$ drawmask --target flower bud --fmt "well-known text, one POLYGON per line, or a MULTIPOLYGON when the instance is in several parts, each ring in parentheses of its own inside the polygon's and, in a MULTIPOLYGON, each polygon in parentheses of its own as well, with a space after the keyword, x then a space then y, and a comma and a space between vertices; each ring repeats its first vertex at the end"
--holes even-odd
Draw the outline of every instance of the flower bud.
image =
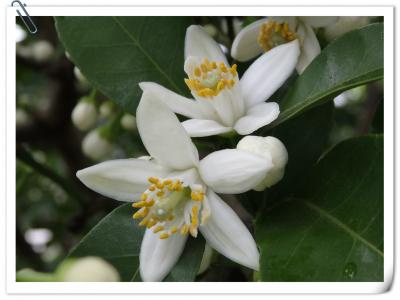
POLYGON ((137 130, 136 120, 135 116, 134 116, 130 114, 124 114, 120 121, 121 123, 122 128, 123 128, 126 130, 133 131, 137 130))
POLYGON ((120 277, 117 271, 111 264, 99 257, 88 256, 83 258, 69 260, 62 263, 57 271, 60 280, 66 282, 113 282, 120 281, 120 277))
POLYGON ((102 137, 99 131, 100 130, 94 130, 90 132, 89 132, 84 138, 82 142, 82 150, 85 155, 90 158, 94 160, 100 160, 104 158, 109 155, 112 151, 113 149, 113 145, 106 138, 102 137))
POLYGON ((278 139, 274 137, 270 136, 266 137, 254 136, 246 136, 241 139, 237 145, 237 149, 247 151, 254 154, 272 161, 273 167, 267 174, 265 178, 259 185, 253 189, 257 191, 263 191, 266 187, 270 187, 275 184, 283 178, 284 174, 284 170, 288 160, 288 153, 283 143, 278 139))
POLYGON ((32 51, 32 55, 33 59, 39 62, 43 62, 47 61, 53 56, 54 52, 54 47, 48 41, 42 40, 36 42, 32 44, 32 51))
POLYGON ((106 118, 110 116, 113 112, 114 108, 113 103, 110 101, 106 101, 101 104, 99 109, 101 117, 106 118))
POLYGON ((354 30, 364 26, 368 24, 369 22, 369 17, 365 16, 343 16, 339 17, 338 21, 329 26, 325 27, 325 37, 330 41, 337 38, 342 35, 352 30, 354 30))
POLYGON ((72 112, 72 120, 74 125, 78 128, 83 131, 87 130, 91 128, 96 124, 98 117, 97 109, 95 105, 92 101, 88 101, 84 98, 76 105, 72 112))

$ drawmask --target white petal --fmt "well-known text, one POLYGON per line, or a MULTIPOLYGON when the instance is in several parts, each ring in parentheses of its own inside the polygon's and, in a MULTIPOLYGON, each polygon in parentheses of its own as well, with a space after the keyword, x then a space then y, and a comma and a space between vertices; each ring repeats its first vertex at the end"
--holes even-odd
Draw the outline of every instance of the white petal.
POLYGON ((297 63, 300 52, 298 40, 293 41, 276 47, 267 52, 257 59, 246 71, 240 81, 241 86, 244 99, 248 108, 254 105, 265 101, 281 86, 292 73, 297 63))
POLYGON ((188 169, 198 164, 198 152, 185 130, 174 113, 163 103, 152 97, 152 95, 145 91, 143 94, 137 110, 137 125, 143 143, 150 155, 156 159, 165 166, 179 170, 188 169))
POLYGON ((228 67, 228 63, 225 56, 220 47, 204 30, 201 26, 196 25, 192 25, 186 30, 185 45, 185 59, 190 56, 194 56, 199 58, 202 60, 206 58, 211 61, 224 62, 228 67))
POLYGON ((259 55, 264 52, 262 48, 258 43, 258 39, 260 27, 263 23, 268 21, 268 18, 264 18, 250 24, 242 29, 235 38, 232 45, 231 52, 232 57, 239 61, 246 61, 251 59, 259 55))
POLYGON ((247 135, 252 133, 256 130, 272 122, 278 117, 280 112, 278 103, 273 102, 269 102, 265 103, 261 103, 254 106, 249 109, 246 115, 238 120, 235 125, 234 128, 239 134, 243 135, 247 135))
POLYGON ((139 260, 140 262, 140 273, 142 281, 162 281, 168 274, 177 262, 182 253, 187 239, 187 235, 175 234, 166 239, 160 239, 158 234, 154 234, 151 229, 147 229, 142 241, 139 260))
POLYGON ((154 98, 162 101, 174 112, 190 118, 203 118, 205 117, 201 111, 201 109, 196 101, 179 95, 174 92, 169 90, 162 86, 156 83, 150 82, 142 82, 138 84, 142 90, 150 93, 154 98))
POLYGON ((338 22, 337 21, 339 17, 335 16, 302 16, 304 17, 299 17, 303 22, 312 27, 316 28, 320 27, 324 27, 332 24, 336 22, 338 22))
POLYGON ((87 187, 103 195, 117 200, 130 202, 139 200, 141 194, 149 185, 147 179, 152 176, 163 177, 168 174, 169 170, 162 167, 154 162, 140 159, 121 159, 103 162, 93 166, 78 171, 76 175, 87 187))
POLYGON ((195 119, 192 119, 182 122, 182 124, 185 129, 191 137, 201 137, 217 135, 224 133, 226 133, 232 131, 232 127, 226 127, 222 125, 217 122, 212 120, 195 119))
POLYGON ((220 193, 235 194, 247 191, 258 185, 265 177, 267 173, 273 166, 272 161, 260 157, 245 151, 234 149, 226 149, 211 153, 200 161, 199 171, 203 181, 215 191, 220 193))
POLYGON ((319 43, 313 30, 309 25, 305 24, 300 24, 297 33, 299 35, 301 43, 301 54, 298 61, 296 68, 300 75, 304 70, 314 59, 321 51, 319 43))
POLYGON ((204 225, 200 226, 200 231, 210 246, 228 258, 240 264, 255 270, 259 270, 259 253, 254 239, 244 224, 232 209, 211 190, 207 194, 211 210, 211 216, 204 225))

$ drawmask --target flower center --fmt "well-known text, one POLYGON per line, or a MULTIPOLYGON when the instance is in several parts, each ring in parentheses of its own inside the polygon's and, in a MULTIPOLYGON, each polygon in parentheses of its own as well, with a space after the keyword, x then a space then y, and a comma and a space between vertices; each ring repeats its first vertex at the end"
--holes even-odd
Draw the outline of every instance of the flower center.
POLYGON ((288 23, 278 23, 275 21, 269 21, 261 25, 258 37, 258 42, 262 48, 266 51, 268 51, 277 46, 291 41, 297 38, 296 37, 295 33, 291 32, 289 28, 288 23))
POLYGON ((190 90, 194 91, 198 96, 205 97, 210 97, 217 96, 222 90, 232 88, 237 80, 237 66, 235 63, 230 69, 222 62, 218 63, 214 61, 210 62, 206 59, 202 63, 194 69, 194 78, 186 79, 185 78, 185 82, 190 90))
POLYGON ((202 185, 198 184, 194 184, 186 187, 180 179, 164 179, 153 177, 147 178, 151 184, 145 192, 141 196, 141 201, 131 204, 135 208, 140 209, 132 215, 134 219, 142 219, 139 225, 152 229, 154 233, 159 233, 160 239, 165 239, 176 233, 180 232, 183 235, 190 233, 193 237, 197 237, 198 228, 209 216, 210 212, 204 203, 204 189, 202 185))

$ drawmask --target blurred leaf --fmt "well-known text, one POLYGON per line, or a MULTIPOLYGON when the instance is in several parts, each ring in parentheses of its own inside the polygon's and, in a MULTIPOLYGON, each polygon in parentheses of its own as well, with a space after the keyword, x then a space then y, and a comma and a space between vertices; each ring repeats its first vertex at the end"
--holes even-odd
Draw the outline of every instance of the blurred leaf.
MULTIPOLYGON (((107 260, 118 270, 123 281, 140 281, 139 268, 139 256, 141 243, 144 232, 144 228, 138 226, 138 223, 131 217, 133 210, 130 203, 128 203, 118 207, 97 224, 80 242, 70 253, 69 257, 98 256, 107 260)), ((200 238, 195 239, 189 238, 183 254, 165 281, 194 281, 196 275, 200 265, 204 249, 204 240, 200 238)))
POLYGON ((331 100, 335 96, 348 89, 383 78, 383 24, 376 23, 348 33, 334 41, 325 48, 298 78, 295 84, 290 90, 280 104, 281 113, 277 120, 271 124, 272 127, 284 122, 293 117, 304 112, 312 107, 331 100))
POLYGON ((141 91, 137 83, 144 81, 156 82, 181 94, 189 91, 184 83, 185 74, 183 69, 184 59, 184 39, 186 28, 191 24, 192 18, 188 17, 56 17, 56 26, 60 39, 74 62, 90 82, 105 95, 131 113, 135 113, 141 91))
POLYGON ((261 249, 261 279, 265 281, 383 281, 383 136, 377 135, 350 139, 337 145, 318 162, 306 184, 298 194, 299 198, 290 198, 265 212, 257 221, 256 236, 261 249))

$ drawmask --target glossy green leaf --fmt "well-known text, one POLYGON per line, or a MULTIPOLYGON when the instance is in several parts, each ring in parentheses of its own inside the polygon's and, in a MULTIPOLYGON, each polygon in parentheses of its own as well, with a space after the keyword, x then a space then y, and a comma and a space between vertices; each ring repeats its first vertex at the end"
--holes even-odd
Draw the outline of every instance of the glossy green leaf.
POLYGON ((141 93, 138 83, 144 81, 156 82, 181 94, 188 92, 184 82, 185 75, 183 70, 184 58, 183 52, 185 31, 192 21, 191 17, 56 17, 56 26, 60 39, 74 62, 91 83, 104 94, 128 111, 135 113, 141 93))
POLYGON ((346 90, 383 78, 383 23, 376 23, 348 33, 334 41, 325 48, 298 78, 283 100, 280 104, 281 113, 277 120, 270 125, 271 128, 317 105, 330 100, 335 96, 346 90))
MULTIPOLYGON (((131 217, 133 210, 129 203, 120 206, 113 211, 97 224, 80 242, 70 253, 69 257, 98 256, 104 258, 114 266, 120 274, 122 281, 140 281, 139 268, 139 259, 140 247, 144 232, 143 228, 138 226, 138 223, 131 217)), ((184 251, 178 262, 164 281, 194 281, 196 275, 200 265, 204 249, 204 239, 200 238, 195 239, 189 238, 184 251)))
POLYGON ((307 182, 295 198, 289 198, 259 215, 256 226, 256 238, 261 248, 261 279, 265 281, 383 281, 383 137, 378 135, 350 139, 337 145, 318 162, 307 182))

